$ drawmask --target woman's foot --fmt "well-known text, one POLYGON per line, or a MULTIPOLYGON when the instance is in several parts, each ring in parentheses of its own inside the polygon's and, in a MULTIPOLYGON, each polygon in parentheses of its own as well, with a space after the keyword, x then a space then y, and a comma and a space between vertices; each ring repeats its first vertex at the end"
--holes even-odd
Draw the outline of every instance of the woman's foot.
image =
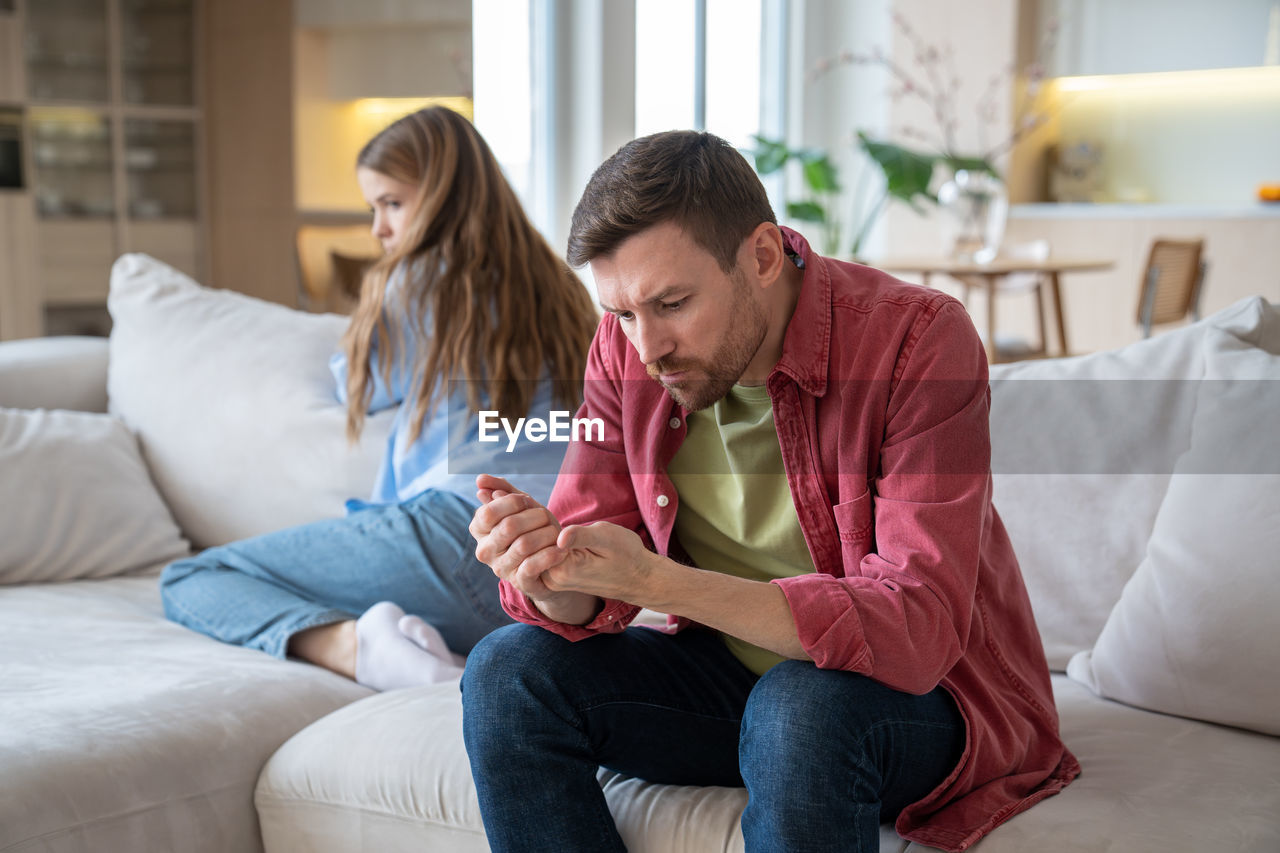
POLYGON ((356 641, 354 675, 357 682, 378 690, 386 690, 431 684, 459 678, 462 672, 461 662, 450 653, 438 631, 416 617, 407 618, 403 610, 392 602, 380 602, 372 607, 355 622, 356 641), (406 634, 401 625, 409 627, 413 634, 406 634))
POLYGON ((451 662, 460 669, 465 665, 465 658, 450 651, 442 636, 437 629, 416 615, 405 615, 398 621, 398 628, 403 634, 427 652, 443 660, 451 662))

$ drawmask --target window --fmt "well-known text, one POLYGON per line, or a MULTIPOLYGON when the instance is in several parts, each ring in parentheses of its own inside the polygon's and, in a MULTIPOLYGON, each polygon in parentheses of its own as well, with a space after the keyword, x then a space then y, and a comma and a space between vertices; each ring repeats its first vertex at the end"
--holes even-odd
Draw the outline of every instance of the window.
POLYGON ((489 144, 509 181, 528 209, 533 192, 532 177, 532 79, 530 9, 529 0, 473 0, 473 80, 476 126, 489 144))
POLYGON ((630 138, 668 129, 701 128, 720 135, 739 148, 751 147, 753 133, 780 136, 786 71, 785 50, 788 0, 634 0, 634 18, 625 7, 556 2, 552 0, 473 0, 475 119, 532 218, 554 246, 564 246, 570 214, 590 173, 620 144, 630 138), (629 63, 633 43, 635 69, 616 63, 629 63))
POLYGON ((706 130, 718 135, 740 148, 753 146, 752 135, 760 132, 762 99, 761 85, 762 53, 762 0, 706 0, 706 130))
POLYGON ((761 95, 762 16, 764 0, 644 0, 636 3, 636 136, 672 129, 705 129, 742 148, 752 145, 751 136, 760 131, 761 95))
POLYGON ((662 131, 695 127, 695 90, 697 86, 696 0, 648 0, 636 3, 636 68, 635 79, 636 119, 635 134, 641 136, 662 131))

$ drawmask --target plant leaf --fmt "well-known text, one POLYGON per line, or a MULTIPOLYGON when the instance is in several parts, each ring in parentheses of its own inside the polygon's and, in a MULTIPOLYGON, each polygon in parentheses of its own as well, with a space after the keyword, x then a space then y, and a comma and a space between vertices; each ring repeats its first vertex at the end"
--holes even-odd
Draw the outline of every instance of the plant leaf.
POLYGON ((917 208, 917 199, 921 197, 936 204, 936 198, 928 189, 935 163, 941 158, 937 156, 911 150, 897 144, 874 141, 862 132, 858 132, 860 147, 878 164, 886 178, 887 190, 890 196, 917 208))
POLYGON ((946 155, 941 158, 942 162, 954 172, 962 170, 973 172, 985 172, 998 179, 1001 177, 994 167, 986 158, 946 155))
POLYGON ((757 173, 763 176, 776 172, 784 166, 792 154, 781 141, 774 140, 758 135, 752 135, 758 146, 748 152, 753 155, 757 173))
POLYGON ((836 169, 825 153, 820 156, 804 159, 803 169, 806 181, 810 188, 816 192, 836 192, 840 190, 836 169))
POLYGON ((817 203, 810 201, 803 202, 791 202, 787 204, 787 213, 790 218, 802 221, 820 223, 826 223, 825 210, 817 203))

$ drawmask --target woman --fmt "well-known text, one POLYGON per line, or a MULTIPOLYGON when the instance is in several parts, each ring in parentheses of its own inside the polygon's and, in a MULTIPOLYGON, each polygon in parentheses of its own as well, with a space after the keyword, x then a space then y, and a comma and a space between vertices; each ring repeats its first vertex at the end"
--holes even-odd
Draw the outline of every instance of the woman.
POLYGON ((358 437, 367 413, 398 406, 371 502, 349 501, 349 515, 218 547, 166 567, 160 582, 167 617, 217 639, 315 663, 381 691, 456 677, 463 655, 490 630, 510 621, 499 606, 495 574, 476 560, 468 526, 477 502, 474 473, 492 468, 523 475, 522 486, 546 499, 565 444, 521 442, 508 454, 506 442, 478 443, 478 411, 498 410, 506 417, 546 417, 551 409, 577 409, 588 346, 598 318, 585 288, 531 225, 483 139, 464 118, 437 106, 401 118, 374 137, 357 157, 357 181, 374 214, 373 230, 385 253, 364 278, 359 302, 332 367, 348 415, 348 435, 358 437))

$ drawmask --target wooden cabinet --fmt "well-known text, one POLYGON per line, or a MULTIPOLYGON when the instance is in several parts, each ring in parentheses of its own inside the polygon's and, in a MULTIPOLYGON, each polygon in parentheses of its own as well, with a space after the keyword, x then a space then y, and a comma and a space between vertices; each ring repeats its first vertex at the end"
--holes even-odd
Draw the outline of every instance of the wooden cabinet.
POLYGON ((1274 0, 1231 0, 1227 2, 1171 2, 1167 0, 1038 0, 1038 12, 1041 28, 1055 22, 1059 28, 1056 48, 1050 67, 1050 76, 1101 75, 1260 66, 1278 61, 1269 51, 1280 51, 1280 5, 1274 0))
POLYGON ((4 0, 0 0, 0 103, 16 102, 22 99, 24 90, 24 69, 22 59, 22 29, 16 6, 12 0, 6 4, 4 0))
POLYGON ((106 334, 111 326, 105 308, 111 265, 120 254, 142 250, 200 279, 205 271, 205 204, 202 191, 202 115, 198 88, 197 35, 201 0, 16 0, 11 16, 0 12, 0 48, 16 41, 21 50, 4 50, 0 66, 0 104, 18 115, 22 130, 25 188, 11 195, 0 223, 1 237, 25 257, 11 260, 0 274, 0 306, 15 305, 0 322, 0 338, 72 333, 106 334), (27 240, 14 239, 21 227, 30 232, 27 240))
POLYGON ((0 190, 0 340, 31 336, 40 332, 42 307, 38 292, 31 284, 35 279, 33 254, 30 249, 34 241, 34 213, 28 193, 11 190, 0 190))

